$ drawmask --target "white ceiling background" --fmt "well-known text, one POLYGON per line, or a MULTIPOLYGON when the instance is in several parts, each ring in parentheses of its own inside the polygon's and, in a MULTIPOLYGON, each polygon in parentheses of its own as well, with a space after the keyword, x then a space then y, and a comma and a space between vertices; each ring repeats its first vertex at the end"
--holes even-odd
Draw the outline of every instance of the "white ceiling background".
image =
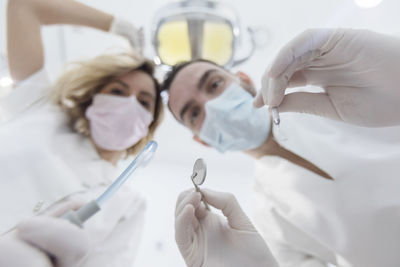
MULTIPOLYGON (((174 243, 174 210, 176 197, 182 190, 191 187, 189 178, 194 160, 199 157, 204 158, 208 165, 208 177, 205 183, 208 188, 233 192, 237 196, 247 212, 251 215, 252 159, 239 153, 232 153, 223 156, 192 141, 190 133, 173 120, 167 110, 164 122, 155 137, 159 144, 159 149, 155 158, 148 168, 140 171, 133 182, 137 184, 137 189, 145 195, 148 199, 146 224, 135 266, 185 266, 174 243)), ((400 34, 400 0, 385 0, 377 7, 369 9, 361 9, 351 0, 282 0, 276 1, 244 0, 230 0, 229 3, 239 11, 243 26, 265 27, 269 34, 269 42, 267 46, 256 52, 253 58, 239 68, 250 75, 258 86, 263 71, 278 49, 297 34, 307 28, 328 27, 342 27, 365 28, 391 34, 400 34)), ((93 30, 84 28, 64 26, 51 26, 43 30, 46 50, 46 66, 52 78, 56 78, 65 62, 91 57, 109 49, 128 45, 122 39, 93 30)), ((125 18, 145 28, 147 48, 144 53, 150 57, 154 55, 150 43, 150 31, 154 10, 171 1, 159 0, 136 1, 132 0, 102 0, 92 1, 84 0, 85 3, 125 18)), ((6 0, 0 0, 0 53, 5 53, 5 14, 6 0)))

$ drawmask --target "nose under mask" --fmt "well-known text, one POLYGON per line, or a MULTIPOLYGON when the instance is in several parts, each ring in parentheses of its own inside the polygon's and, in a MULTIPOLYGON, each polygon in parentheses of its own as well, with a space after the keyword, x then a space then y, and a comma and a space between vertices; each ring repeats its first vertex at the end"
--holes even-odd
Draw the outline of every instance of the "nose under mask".
POLYGON ((86 116, 89 120, 92 139, 98 146, 104 149, 112 151, 122 151, 134 145, 148 134, 148 128, 153 119, 152 114, 148 111, 137 101, 136 96, 125 97, 102 94, 97 94, 93 99, 93 103, 86 111, 86 116))
POLYGON ((206 115, 202 127, 198 136, 208 144, 216 149, 220 152, 233 151, 240 151, 253 149, 258 147, 264 143, 270 133, 271 123, 269 114, 266 107, 258 109, 253 106, 253 96, 242 87, 238 83, 234 82, 226 88, 224 92, 216 98, 207 102, 205 108, 206 115))

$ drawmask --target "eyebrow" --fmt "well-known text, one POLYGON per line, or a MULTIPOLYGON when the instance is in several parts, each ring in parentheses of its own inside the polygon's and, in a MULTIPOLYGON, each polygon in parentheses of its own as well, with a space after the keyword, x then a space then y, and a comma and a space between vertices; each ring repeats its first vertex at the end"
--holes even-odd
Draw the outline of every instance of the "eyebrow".
POLYGON ((210 69, 206 71, 205 71, 199 80, 198 85, 197 83, 197 88, 200 89, 203 87, 209 76, 213 73, 217 71, 217 69, 210 69))
POLYGON ((156 98, 154 97, 156 96, 146 91, 142 90, 139 92, 139 94, 148 96, 152 98, 156 98))
POLYGON ((118 79, 111 81, 117 83, 118 83, 125 87, 125 88, 129 89, 129 85, 122 81, 118 79))
POLYGON ((180 118, 183 123, 184 119, 183 118, 188 109, 194 104, 194 100, 190 100, 192 101, 187 102, 180 112, 180 118))

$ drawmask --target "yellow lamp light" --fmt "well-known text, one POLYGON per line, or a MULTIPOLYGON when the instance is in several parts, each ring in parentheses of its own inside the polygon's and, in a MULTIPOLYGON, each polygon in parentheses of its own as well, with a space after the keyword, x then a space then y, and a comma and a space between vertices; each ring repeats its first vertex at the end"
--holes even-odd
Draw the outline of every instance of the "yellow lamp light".
POLYGON ((179 62, 186 61, 191 59, 191 55, 189 39, 188 32, 188 26, 186 21, 170 21, 162 25, 159 31, 158 36, 158 42, 159 44, 158 51, 160 59, 166 64, 173 65, 179 62))
POLYGON ((209 60, 221 65, 225 65, 231 58, 233 53, 233 34, 232 29, 229 24, 220 22, 206 22, 204 25, 204 29, 202 51, 202 58, 209 60))

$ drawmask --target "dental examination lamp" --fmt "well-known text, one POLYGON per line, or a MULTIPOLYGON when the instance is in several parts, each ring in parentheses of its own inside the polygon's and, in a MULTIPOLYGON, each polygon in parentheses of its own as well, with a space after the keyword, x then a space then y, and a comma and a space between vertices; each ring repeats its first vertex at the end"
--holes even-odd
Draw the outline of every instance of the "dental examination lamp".
POLYGON ((255 32, 250 28, 248 28, 250 43, 250 49, 244 57, 237 58, 237 53, 241 43, 242 36, 238 14, 232 7, 226 4, 209 0, 184 0, 177 2, 172 2, 164 6, 157 11, 153 20, 152 41, 156 54, 155 63, 162 64, 171 66, 181 62, 200 58, 209 60, 226 67, 234 67, 248 60, 254 53, 257 46, 255 38, 255 32))

